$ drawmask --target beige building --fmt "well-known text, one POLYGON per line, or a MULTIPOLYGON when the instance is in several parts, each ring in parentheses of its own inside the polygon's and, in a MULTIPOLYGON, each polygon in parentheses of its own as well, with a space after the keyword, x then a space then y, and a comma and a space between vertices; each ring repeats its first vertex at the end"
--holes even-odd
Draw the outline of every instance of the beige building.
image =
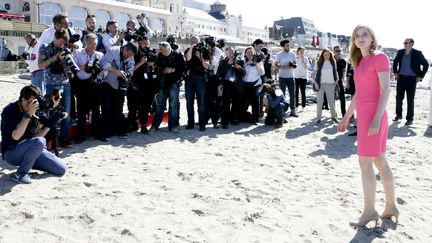
POLYGON ((206 34, 224 37, 240 42, 248 43, 257 38, 268 40, 268 30, 244 26, 242 20, 241 16, 237 16, 229 15, 225 4, 216 2, 210 6, 210 11, 207 12, 202 9, 189 8, 183 6, 183 0, 123 0, 119 1, 109 0, 71 0, 67 1, 61 0, 0 0, 0 6, 7 6, 7 10, 11 13, 23 13, 26 17, 26 21, 39 23, 50 25, 52 20, 52 16, 58 13, 66 13, 69 17, 70 24, 76 28, 85 28, 85 19, 88 14, 96 15, 97 26, 104 27, 107 21, 111 19, 116 20, 119 24, 120 29, 124 28, 127 21, 139 14, 146 13, 150 27, 159 34, 176 34, 183 37, 193 34, 206 34))

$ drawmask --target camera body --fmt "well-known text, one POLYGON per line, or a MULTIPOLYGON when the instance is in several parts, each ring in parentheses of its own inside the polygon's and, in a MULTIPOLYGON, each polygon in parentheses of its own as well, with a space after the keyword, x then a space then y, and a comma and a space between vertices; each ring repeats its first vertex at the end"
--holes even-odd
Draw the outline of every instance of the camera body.
POLYGON ((297 67, 296 63, 290 62, 289 61, 288 66, 292 68, 296 68, 297 67))
POLYGON ((81 37, 79 34, 72 34, 69 39, 69 43, 73 44, 74 43, 79 41, 81 37))
POLYGON ((207 60, 211 59, 210 58, 210 53, 208 49, 206 44, 203 42, 198 42, 200 43, 196 44, 194 48, 195 50, 200 52, 201 53, 203 58, 207 60))
POLYGON ((122 77, 118 77, 117 79, 119 83, 119 87, 118 89, 124 92, 127 92, 127 90, 129 86, 131 83, 131 77, 132 75, 128 73, 126 73, 126 76, 122 77))
POLYGON ((92 79, 96 79, 98 75, 102 72, 102 69, 100 61, 98 58, 96 58, 92 61, 90 61, 86 64, 85 68, 85 72, 93 74, 92 75, 92 79))
POLYGON ((255 53, 252 58, 252 59, 254 63, 258 63, 264 60, 265 58, 265 56, 261 53, 255 53))

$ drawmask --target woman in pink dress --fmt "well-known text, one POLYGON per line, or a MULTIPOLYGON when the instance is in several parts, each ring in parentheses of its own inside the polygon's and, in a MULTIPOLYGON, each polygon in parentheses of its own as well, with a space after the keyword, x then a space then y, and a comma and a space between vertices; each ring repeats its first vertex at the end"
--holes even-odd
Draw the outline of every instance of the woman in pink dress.
POLYGON ((358 152, 362 181, 364 197, 364 210, 357 223, 351 223, 352 226, 364 226, 371 221, 377 222, 380 216, 375 209, 376 179, 373 164, 377 167, 383 183, 385 194, 385 208, 381 216, 382 219, 390 219, 394 216, 398 220, 399 213, 396 207, 395 202, 394 182, 392 173, 385 156, 388 133, 388 119, 386 107, 390 91, 390 81, 389 58, 384 54, 376 51, 378 44, 371 27, 360 25, 354 29, 351 39, 349 58, 355 68, 354 75, 356 90, 347 112, 339 126, 339 131, 344 131, 349 123, 349 119, 354 112, 357 111, 358 152))

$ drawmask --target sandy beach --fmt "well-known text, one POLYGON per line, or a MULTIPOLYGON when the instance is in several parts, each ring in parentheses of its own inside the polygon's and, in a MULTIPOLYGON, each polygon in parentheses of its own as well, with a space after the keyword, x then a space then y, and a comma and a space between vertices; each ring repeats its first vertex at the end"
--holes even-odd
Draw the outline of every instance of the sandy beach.
MULTIPOLYGON (((298 118, 287 117, 287 123, 279 129, 259 123, 256 127, 245 124, 224 129, 214 129, 209 126, 205 132, 185 130, 186 118, 185 99, 181 98, 181 127, 178 133, 169 132, 166 127, 151 135, 132 133, 126 141, 115 137, 107 144, 92 139, 61 152, 61 156, 68 163, 69 171, 61 178, 31 170, 34 182, 29 185, 18 185, 10 179, 16 168, 0 161, 0 242, 376 242, 432 242, 432 129, 427 127, 430 90, 417 89, 414 125, 407 127, 401 122, 390 122, 387 157, 395 177, 397 205, 401 213, 398 224, 383 221, 379 228, 355 230, 349 226, 349 221, 357 221, 363 207, 363 198, 356 146, 356 138, 337 132, 337 126, 330 121, 330 111, 323 111, 324 123, 315 126, 316 104, 309 104, 298 118)), ((30 81, 3 75, 0 79, 0 109, 18 97, 20 89, 30 81)), ((380 213, 384 207, 384 194, 382 185, 378 182, 377 209, 380 213)), ((389 118, 394 118, 395 90, 393 86, 388 108, 389 118)), ((336 110, 341 118, 338 100, 336 110)))

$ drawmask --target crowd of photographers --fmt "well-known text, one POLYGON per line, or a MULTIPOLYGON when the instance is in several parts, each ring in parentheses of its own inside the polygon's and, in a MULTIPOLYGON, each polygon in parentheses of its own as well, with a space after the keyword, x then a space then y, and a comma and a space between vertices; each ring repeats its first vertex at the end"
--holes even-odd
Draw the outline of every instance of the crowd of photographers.
MULTIPOLYGON (((95 16, 89 15, 86 20, 86 29, 79 33, 74 33, 73 29, 69 28, 67 16, 60 14, 53 16, 53 25, 43 32, 39 40, 32 34, 26 36, 27 50, 21 57, 29 64, 32 85, 24 88, 17 104, 20 110, 13 110, 17 118, 22 113, 26 122, 25 132, 20 138, 8 139, 16 133, 13 123, 4 125, 9 115, 6 108, 2 114, 2 154, 16 150, 20 143, 41 135, 49 136, 56 153, 59 147, 70 147, 72 144, 69 136, 72 119, 77 120, 77 143, 85 142, 87 133, 87 122, 91 120, 91 130, 95 139, 106 142, 112 136, 126 138, 129 132, 139 131, 145 135, 158 130, 167 109, 168 116, 168 127, 170 131, 176 132, 179 126, 180 103, 179 99, 180 87, 184 84, 188 117, 186 129, 194 129, 197 123, 199 131, 205 131, 208 123, 212 124, 214 128, 219 128, 219 124, 226 129, 231 124, 235 125, 241 122, 256 124, 263 115, 263 100, 266 95, 268 103, 265 124, 282 127, 284 114, 290 105, 291 115, 295 116, 292 70, 296 67, 295 55, 289 51, 289 40, 283 40, 280 45, 288 47, 288 56, 277 56, 274 61, 260 38, 256 40, 240 54, 232 47, 225 47, 225 42, 209 36, 201 40, 197 36, 190 37, 190 46, 182 52, 171 35, 166 41, 158 43, 158 49, 150 48, 152 30, 145 24, 145 15, 140 15, 134 20, 127 22, 127 31, 120 31, 116 21, 107 21, 106 26, 107 33, 102 34, 95 30, 96 24, 95 16), (283 90, 278 90, 272 79, 272 65, 284 71, 279 73, 290 93, 290 103, 285 99, 283 90), (126 96, 128 113, 125 117, 123 109, 126 96), (195 99, 197 100, 198 122, 195 121, 195 99), (155 114, 148 130, 149 114, 155 114)), ((28 170, 38 161, 38 156, 33 156, 16 175, 16 180, 25 183, 31 181, 27 175, 28 170)), ((51 159, 48 163, 53 163, 65 170, 64 162, 51 159)), ((36 140, 45 145, 45 140, 36 140)), ((13 122, 21 122, 18 118, 13 122)))

